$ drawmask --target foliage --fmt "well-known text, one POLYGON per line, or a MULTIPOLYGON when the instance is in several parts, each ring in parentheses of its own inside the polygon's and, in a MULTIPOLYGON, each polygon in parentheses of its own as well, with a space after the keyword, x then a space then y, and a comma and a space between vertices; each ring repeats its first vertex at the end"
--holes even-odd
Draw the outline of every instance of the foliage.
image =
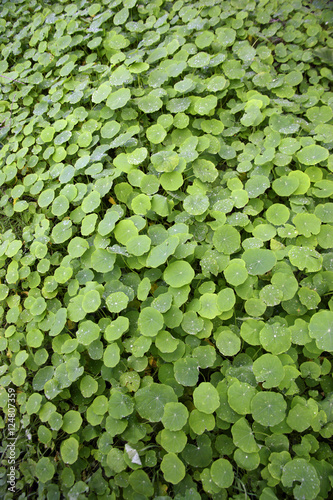
POLYGON ((78 499, 198 499, 289 498, 312 500, 329 498, 333 477, 332 437, 333 265, 333 164, 330 152, 333 146, 332 3, 324 0, 193 0, 123 0, 77 1, 2 0, 0 28, 0 161, 1 209, 0 273, 1 353, 0 394, 3 465, 1 471, 1 498, 78 499), (8 387, 16 388, 16 430, 17 496, 6 490, 8 387))

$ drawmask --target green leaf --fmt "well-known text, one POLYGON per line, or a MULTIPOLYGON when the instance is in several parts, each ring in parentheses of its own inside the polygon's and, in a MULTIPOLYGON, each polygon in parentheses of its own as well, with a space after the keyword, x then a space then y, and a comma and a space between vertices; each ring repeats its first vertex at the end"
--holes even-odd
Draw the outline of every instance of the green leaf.
POLYGON ((137 471, 133 471, 129 477, 129 482, 132 487, 136 493, 149 497, 153 495, 154 491, 154 489, 148 475, 142 470, 135 470, 137 471))
POLYGON ((329 121, 330 121, 333 116, 333 114, 332 109, 328 106, 314 106, 308 109, 307 108, 306 114, 310 121, 318 123, 325 123, 329 121))
POLYGON ((84 345, 88 345, 99 338, 100 333, 100 329, 99 326, 92 321, 91 320, 87 320, 82 322, 81 322, 78 330, 76 335, 79 342, 84 345))
POLYGON ((292 134, 298 131, 300 125, 296 121, 293 115, 282 115, 273 113, 269 120, 269 125, 273 131, 279 132, 285 134, 292 134))
POLYGON ((122 471, 127 467, 124 459, 123 452, 117 448, 113 448, 108 452, 107 457, 107 464, 110 469, 116 473, 120 473, 122 471))
POLYGON ((93 394, 97 392, 98 388, 98 384, 96 380, 92 377, 90 375, 86 375, 81 379, 80 384, 80 390, 84 398, 90 398, 93 394))
MULTIPOLYGON (((224 288, 218 293, 217 298, 217 305, 221 312, 230 311, 230 309, 232 309, 235 304, 236 300, 235 294, 232 288, 224 288)), ((237 273, 237 263, 235 269, 237 273)), ((247 277, 247 272, 246 275, 247 277)))
POLYGON ((151 156, 151 160, 154 167, 158 172, 172 172, 176 168, 179 163, 179 157, 175 152, 171 151, 159 151, 151 156))
POLYGON ((199 179, 203 182, 214 182, 214 181, 218 176, 218 171, 215 167, 214 163, 210 161, 202 159, 198 159, 193 162, 193 171, 196 177, 199 179))
POLYGON ((198 48, 202 49, 209 46, 212 42, 214 39, 214 35, 212 32, 208 31, 205 31, 196 37, 195 42, 198 48))
POLYGON ((207 87, 208 91, 213 92, 220 91, 224 89, 227 83, 227 80, 221 75, 213 75, 207 82, 207 87))
MULTIPOLYGON (((206 115, 208 115, 216 108, 217 104, 217 100, 216 96, 212 95, 209 95, 203 98, 197 97, 194 102, 194 111, 201 116, 206 115)), ((200 59, 200 65, 202 61, 202 59, 200 59)))
POLYGON ((123 333, 124 333, 128 330, 129 326, 129 322, 128 318, 121 316, 119 316, 106 327, 104 335, 107 341, 110 342, 116 340, 121 337, 123 333))
POLYGON ((113 344, 108 345, 104 352, 103 359, 105 366, 111 368, 116 367, 120 360, 120 351, 119 346, 115 343, 111 343, 113 344))
POLYGON ((80 237, 73 237, 75 238, 71 239, 69 243, 67 248, 69 255, 73 258, 78 258, 82 256, 86 251, 89 247, 89 243, 84 239, 80 237))
POLYGON ((315 417, 316 417, 318 411, 318 407, 315 401, 310 398, 306 401, 301 398, 295 398, 295 401, 293 401, 293 405, 288 414, 286 421, 289 426, 293 429, 299 432, 302 432, 311 426, 315 417))
POLYGON ((176 235, 172 235, 160 244, 152 248, 147 258, 146 263, 147 267, 151 267, 156 268, 163 264, 171 255, 173 255, 179 243, 179 239, 176 235))
POLYGON ((140 235, 135 237, 128 240, 126 244, 126 248, 128 252, 132 255, 136 256, 140 256, 143 255, 149 251, 151 245, 151 241, 148 236, 144 235, 140 235))
POLYGON ((134 403, 132 399, 128 395, 124 394, 117 390, 112 390, 111 396, 109 400, 109 413, 112 417, 116 419, 120 419, 126 417, 132 413, 134 408, 134 403))
POLYGON ((249 471, 257 469, 260 463, 260 456, 258 452, 252 453, 246 452, 239 448, 235 451, 234 455, 234 459, 238 467, 242 469, 249 470, 249 471))
POLYGON ((96 215, 98 214, 92 213, 94 214, 90 214, 83 218, 82 223, 81 229, 81 233, 84 237, 85 236, 89 235, 94 231, 98 216, 96 215))
POLYGON ((311 248, 301 246, 297 247, 298 246, 292 246, 288 253, 288 256, 291 263, 299 269, 301 270, 305 269, 308 272, 316 272, 320 270, 322 266, 322 256, 315 250, 311 248))
POLYGON ((271 250, 263 249, 250 249, 243 252, 242 258, 245 262, 247 270, 250 275, 262 275, 266 273, 272 269, 276 263, 276 258, 274 254, 271 250))
POLYGON ((329 151, 325 148, 321 146, 315 145, 309 145, 301 149, 296 155, 299 162, 305 165, 314 165, 321 162, 326 160, 329 155, 329 151))
POLYGON ((55 471, 55 467, 50 458, 48 457, 43 457, 41 458, 40 458, 36 465, 36 474, 38 474, 38 476, 39 480, 43 483, 45 483, 49 481, 53 478, 55 471))
POLYGON ((109 95, 106 102, 106 106, 112 110, 115 110, 124 107, 130 99, 131 97, 131 93, 130 89, 126 88, 122 88, 120 89, 110 93, 109 95))
POLYGON ((251 402, 256 392, 254 388, 245 382, 241 382, 236 379, 230 386, 228 389, 228 402, 231 408, 239 414, 243 415, 251 413, 251 402))
POLYGON ((232 45, 235 40, 236 36, 236 32, 234 29, 227 27, 218 28, 216 32, 217 36, 217 41, 224 47, 226 47, 232 45))
POLYGON ((183 318, 181 324, 183 330, 187 333, 194 335, 198 333, 203 329, 204 323, 203 319, 198 317, 195 311, 189 311, 183 314, 183 318))
POLYGON ((165 428, 173 431, 177 431, 182 429, 186 423, 189 415, 187 408, 183 404, 178 402, 174 403, 166 403, 164 410, 163 416, 162 418, 162 422, 165 428))
POLYGON ((42 400, 42 396, 41 395, 37 393, 33 393, 33 394, 29 396, 26 406, 28 415, 31 415, 38 412, 40 408, 42 400))
POLYGON ((245 71, 242 67, 240 61, 236 60, 227 60, 227 61, 223 63, 222 67, 224 72, 227 77, 227 78, 234 79, 240 79, 245 76, 245 71))
POLYGON ((78 452, 79 444, 78 442, 75 438, 71 437, 69 438, 64 440, 60 445, 60 451, 61 457, 65 464, 69 464, 70 465, 74 463, 75 463, 78 458, 78 452))
POLYGON ((156 422, 161 421, 164 413, 164 408, 167 403, 177 403, 177 398, 172 388, 164 384, 153 383, 138 390, 135 395, 135 401, 137 410, 140 416, 152 422, 156 422))
POLYGON ((189 263, 183 260, 179 260, 169 264, 164 272, 164 279, 168 284, 174 288, 180 288, 185 285, 188 285, 193 279, 195 275, 194 271, 189 263))
POLYGON ((266 213, 266 217, 269 222, 277 226, 285 224, 288 220, 290 215, 290 211, 289 210, 285 205, 277 203, 274 204, 273 204, 267 209, 266 213))
POLYGON ((158 97, 150 95, 148 95, 138 99, 138 106, 141 111, 147 114, 152 113, 157 111, 162 107, 163 103, 163 101, 158 97))
POLYGON ((221 353, 225 356, 233 356, 239 352, 241 346, 241 342, 239 337, 229 329, 227 328, 223 330, 218 332, 216 338, 216 345, 221 353))
POLYGON ((120 130, 121 126, 117 121, 113 120, 106 122, 101 129, 101 134, 103 138, 110 139, 117 135, 120 130))
POLYGON ((311 317, 309 325, 309 333, 310 337, 315 339, 318 348, 324 351, 333 352, 333 334, 332 336, 333 328, 333 311, 328 311, 322 310, 317 312, 311 317))
POLYGON ((55 244, 59 244, 63 243, 72 237, 72 223, 70 220, 66 219, 59 223, 54 226, 51 233, 51 236, 55 244))
POLYGON ((140 215, 146 215, 147 213, 151 208, 151 203, 150 199, 147 195, 143 194, 139 194, 133 198, 131 203, 131 207, 134 213, 140 215))
POLYGON ((110 78, 110 83, 113 85, 123 85, 123 83, 131 83, 133 79, 133 78, 130 71, 124 66, 120 66, 120 67, 114 70, 110 78))
POLYGON ((270 354, 264 354, 254 361, 253 366, 253 372, 258 382, 263 382, 263 387, 268 389, 274 387, 278 386, 283 379, 285 374, 284 371, 283 366, 280 360, 277 356, 270 354))
POLYGON ((260 392, 254 396, 251 403, 252 415, 254 420, 264 426, 272 426, 277 425, 282 422, 285 417, 286 409, 287 405, 283 397, 280 393, 266 392, 260 392))
POLYGON ((244 260, 240 259, 233 259, 224 271, 224 275, 227 282, 234 286, 238 286, 244 283, 248 277, 248 272, 245 266, 244 260))
POLYGON ((196 68, 200 68, 209 65, 210 59, 210 55, 204 52, 197 52, 196 54, 188 59, 188 63, 189 67, 196 68))
POLYGON ((99 206, 101 201, 101 197, 99 192, 97 191, 93 191, 86 197, 85 197, 82 203, 81 207, 82 209, 86 214, 95 211, 99 206))
POLYGON ((221 314, 221 310, 218 305, 218 295, 210 293, 204 293, 200 298, 200 308, 198 312, 200 316, 205 318, 212 319, 221 314))
POLYGON ((115 229, 114 231, 114 235, 118 242, 124 245, 126 245, 129 240, 134 237, 138 236, 138 231, 135 225, 132 220, 122 220, 117 224, 115 229))
POLYGON ((145 307, 140 313, 138 321, 138 326, 140 331, 142 335, 150 337, 155 337, 159 331, 163 329, 164 322, 162 314, 157 310, 151 307, 145 307))
POLYGON ((194 349, 192 354, 195 359, 197 360, 200 368, 207 368, 213 366, 215 362, 216 358, 216 352, 213 346, 207 345, 209 346, 199 346, 194 349))
POLYGON ((161 445, 167 452, 172 453, 179 453, 183 450, 185 446, 187 441, 187 437, 184 431, 171 431, 168 429, 163 429, 161 432, 161 445))
POLYGON ((156 124, 149 127, 146 132, 147 139, 153 144, 158 144, 162 142, 165 138, 167 134, 166 130, 159 124, 156 124))
MULTIPOLYGON (((176 361, 174 365, 174 375, 177 382, 182 385, 187 386, 195 386, 198 380, 199 374, 199 368, 198 361, 195 359, 187 358, 183 358, 176 361)), ((177 429, 170 429, 173 430, 179 430, 177 429)))
POLYGON ((46 302, 43 297, 38 297, 34 302, 31 308, 30 309, 30 313, 35 316, 37 316, 41 314, 45 311, 46 307, 46 302))
POLYGON ((265 350, 277 355, 287 351, 291 345, 291 337, 290 330, 283 325, 278 322, 270 324, 266 324, 260 332, 260 341, 265 350))
POLYGON ((123 292, 119 291, 121 292, 116 292, 109 294, 105 301, 108 309, 108 310, 113 313, 118 313, 126 308, 128 304, 129 300, 128 296, 123 292))
POLYGON ((289 196, 296 191, 299 185, 299 181, 296 177, 292 177, 289 175, 284 175, 279 178, 273 181, 272 186, 273 190, 280 196, 286 197, 289 196))
POLYGON ((207 435, 203 435, 196 438, 197 446, 191 444, 187 444, 183 450, 182 457, 186 462, 194 467, 203 467, 207 466, 211 463, 212 457, 212 452, 211 443, 207 435))
POLYGON ((215 484, 222 488, 229 488, 233 484, 234 478, 234 474, 232 466, 229 461, 223 458, 219 458, 213 462, 210 469, 211 477, 215 484))
POLYGON ((51 142, 53 139, 55 132, 55 131, 54 127, 50 126, 48 126, 43 129, 41 133, 41 138, 43 141, 44 142, 51 142))
POLYGON ((138 165, 140 164, 146 159, 148 152, 146 148, 138 148, 136 149, 130 153, 127 154, 127 157, 129 164, 134 165, 138 165))
POLYGON ((79 412, 78 411, 70 410, 64 416, 63 420, 62 429, 69 434, 71 434, 75 433, 81 428, 82 422, 83 421, 81 416, 79 412))
POLYGON ((318 234, 320 230, 321 221, 314 214, 304 213, 299 213, 293 218, 293 222, 299 234, 303 234, 307 238, 311 236, 311 234, 318 234))
POLYGON ((168 332, 164 330, 161 330, 157 335, 155 342, 156 347, 162 352, 165 353, 169 353, 174 352, 179 344, 179 340, 175 338, 168 332))
POLYGON ((266 176, 262 175, 254 175, 246 182, 245 186, 245 190, 247 191, 249 198, 256 198, 261 195, 269 188, 270 184, 269 180, 266 176))
POLYGON ((203 194, 199 193, 191 195, 190 195, 185 198, 183 205, 185 210, 191 215, 200 215, 204 213, 208 209, 209 205, 209 200, 207 196, 203 194))
POLYGON ((240 235, 238 231, 234 227, 227 225, 219 226, 215 232, 214 231, 213 241, 215 248, 220 252, 229 255, 236 252, 240 246, 240 235))
POLYGON ((218 408, 220 404, 220 400, 218 392, 215 387, 211 384, 207 382, 201 382, 194 390, 193 395, 193 399, 195 407, 200 411, 206 414, 210 414, 214 412, 218 408))
POLYGON ((167 453, 163 458, 160 466, 164 476, 165 481, 169 482, 173 484, 177 484, 184 479, 185 475, 185 467, 182 461, 178 458, 176 454, 172 453, 167 453))
POLYGON ((200 412, 196 409, 191 411, 189 419, 189 424, 191 428, 195 433, 199 435, 203 434, 206 430, 211 431, 215 426, 215 417, 211 414, 207 414, 200 412))
POLYGON ((112 253, 106 249, 96 249, 91 255, 91 264, 93 269, 98 272, 103 273, 111 272, 114 267, 116 256, 114 253, 112 253))
POLYGON ((92 97, 92 101, 96 104, 97 104, 107 99, 107 98, 111 92, 112 88, 110 84, 108 83, 103 83, 93 92, 92 97))
POLYGON ((251 428, 249 424, 245 418, 240 418, 232 427, 231 431, 232 433, 234 444, 246 453, 253 453, 258 452, 259 448, 256 442, 251 428))
POLYGON ((305 499, 306 500, 314 500, 318 496, 320 489, 320 482, 315 467, 303 458, 295 458, 284 465, 281 479, 283 486, 292 487, 294 482, 300 483, 295 486, 293 490, 294 498, 297 500, 305 499))
POLYGON ((90 290, 85 294, 83 298, 82 305, 83 310, 87 313, 91 313, 96 311, 99 309, 101 302, 100 294, 95 290, 90 290))

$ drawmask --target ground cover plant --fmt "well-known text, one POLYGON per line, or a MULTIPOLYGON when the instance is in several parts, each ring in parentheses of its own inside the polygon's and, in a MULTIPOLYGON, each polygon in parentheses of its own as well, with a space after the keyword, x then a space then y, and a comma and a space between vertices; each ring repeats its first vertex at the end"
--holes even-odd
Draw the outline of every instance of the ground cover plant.
POLYGON ((129 0, 76 1, 2 0, 0 27, 0 211, 0 314, 0 358, 1 498, 168 500, 285 499, 309 500, 331 498, 333 475, 333 385, 331 368, 333 345, 333 162, 330 153, 333 145, 332 40, 332 2, 296 0, 167 1, 129 0))

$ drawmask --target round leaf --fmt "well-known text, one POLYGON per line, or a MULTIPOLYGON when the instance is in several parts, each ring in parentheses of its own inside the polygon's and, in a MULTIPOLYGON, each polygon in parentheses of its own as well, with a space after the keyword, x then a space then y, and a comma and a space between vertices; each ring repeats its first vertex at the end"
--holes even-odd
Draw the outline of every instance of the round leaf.
POLYGON ((192 282, 195 275, 194 270, 188 262, 179 260, 181 261, 176 261, 168 265, 164 273, 164 279, 168 285, 174 288, 179 288, 192 282))
POLYGON ((159 311, 154 308, 150 307, 145 307, 140 313, 138 321, 138 326, 141 334, 148 337, 152 337, 156 336, 159 331, 163 329, 164 322, 163 315, 159 311))
POLYGON ((38 474, 38 478, 42 483, 46 483, 46 482, 51 480, 54 475, 55 471, 55 467, 50 458, 48 457, 43 457, 37 462, 36 467, 36 474, 38 474))
POLYGON ((189 214, 194 215, 200 215, 204 213, 208 209, 209 205, 209 200, 207 196, 203 194, 199 193, 195 194, 193 194, 186 197, 183 204, 184 208, 189 214))
POLYGON ((279 385, 284 377, 284 371, 283 366, 280 360, 277 356, 270 354, 264 354, 254 361, 253 366, 253 372, 258 382, 264 382, 263 387, 267 388, 271 388, 279 385))
POLYGON ((317 347, 324 351, 333 352, 333 312, 328 310, 322 310, 312 315, 309 325, 309 333, 310 337, 315 339, 317 347))
POLYGON ((78 457, 78 450, 79 446, 78 442, 75 438, 71 437, 61 442, 60 451, 61 457, 65 464, 71 464, 75 463, 78 457))
POLYGON ((321 146, 315 145, 309 145, 301 149, 296 155, 299 162, 305 165, 314 165, 323 161, 327 159, 329 155, 329 151, 325 148, 321 146))
POLYGON ((163 458, 160 466, 162 471, 164 475, 165 480, 173 484, 177 484, 184 479, 185 475, 185 467, 182 461, 178 458, 176 454, 172 453, 167 453, 163 458))
POLYGON ((296 485, 293 490, 294 498, 297 500, 315 500, 318 496, 320 489, 320 482, 315 467, 306 460, 302 458, 295 458, 285 464, 282 470, 281 480, 283 485, 288 487, 292 487, 294 482, 301 483, 296 485))
POLYGON ((213 239, 213 243, 216 249, 220 252, 229 255, 235 252, 239 249, 240 245, 240 235, 238 231, 234 227, 227 225, 219 226, 214 233, 213 239))
POLYGON ((211 477, 216 485, 217 484, 220 488, 229 488, 232 484, 234 480, 234 474, 232 466, 228 460, 221 458, 214 461, 210 469, 211 477))
POLYGON ((199 375, 199 368, 198 363, 196 359, 187 358, 183 358, 176 361, 174 365, 174 375, 177 382, 182 385, 187 386, 193 386, 197 383, 199 375))
POLYGON ((250 275, 262 275, 266 273, 272 269, 276 263, 276 258, 274 254, 271 250, 263 249, 249 249, 244 252, 242 257, 245 262, 247 270, 250 275))
POLYGON ((251 403, 252 415, 254 420, 264 426, 273 426, 277 425, 282 422, 285 417, 286 409, 287 405, 283 397, 280 393, 266 392, 260 392, 254 396, 251 403))
POLYGON ((233 356, 239 352, 241 345, 241 341, 239 337, 229 329, 226 329, 220 332, 219 332, 216 338, 216 345, 221 353, 225 356, 233 356))
POLYGON ((210 414, 214 412, 218 408, 220 404, 220 400, 218 392, 215 387, 211 384, 207 382, 202 382, 194 389, 193 396, 194 404, 199 411, 206 414, 210 414))
POLYGON ((63 420, 62 429, 69 434, 72 434, 76 432, 81 428, 82 422, 82 418, 79 412, 77 411, 71 410, 66 413, 65 414, 63 420))
POLYGON ((129 300, 128 296, 123 292, 114 292, 109 295, 106 299, 106 304, 109 311, 113 313, 118 313, 126 308, 128 304, 129 300))
POLYGON ((153 422, 157 422, 161 420, 163 416, 165 407, 167 403, 177 403, 177 397, 171 387, 164 384, 153 383, 138 390, 135 395, 136 408, 141 417, 153 422))
POLYGON ((164 412, 162 419, 162 422, 165 428, 173 431, 177 431, 182 429, 186 423, 189 415, 187 408, 182 403, 176 402, 178 403, 168 403, 165 405, 164 412))

